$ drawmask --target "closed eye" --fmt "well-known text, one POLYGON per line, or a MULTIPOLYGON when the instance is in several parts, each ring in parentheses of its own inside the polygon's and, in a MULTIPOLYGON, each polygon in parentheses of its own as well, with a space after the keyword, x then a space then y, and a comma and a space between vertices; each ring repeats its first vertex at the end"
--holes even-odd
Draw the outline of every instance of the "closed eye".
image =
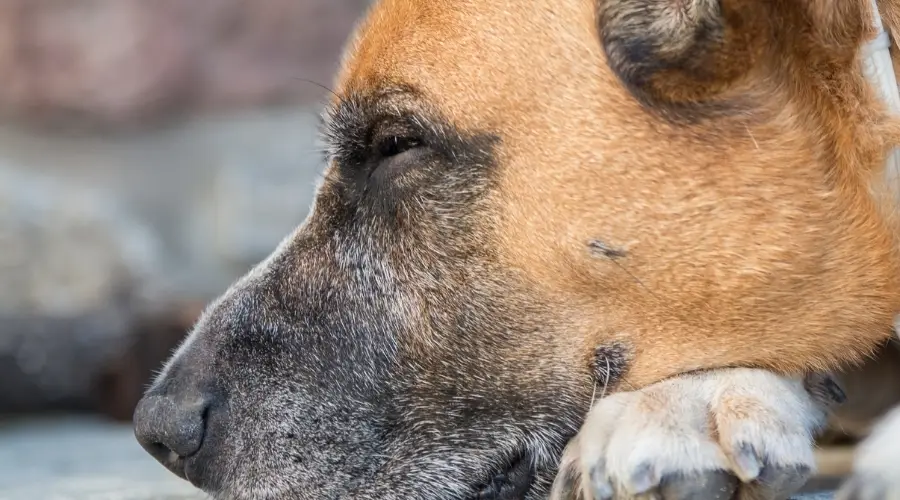
POLYGON ((398 136, 389 136, 380 141, 377 146, 379 156, 382 158, 389 158, 419 147, 423 144, 420 139, 414 137, 398 136))

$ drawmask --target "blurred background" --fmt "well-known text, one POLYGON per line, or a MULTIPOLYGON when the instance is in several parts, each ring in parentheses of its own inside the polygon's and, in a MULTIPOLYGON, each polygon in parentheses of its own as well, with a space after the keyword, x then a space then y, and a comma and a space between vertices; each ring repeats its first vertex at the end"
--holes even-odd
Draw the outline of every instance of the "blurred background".
POLYGON ((320 85, 329 87, 345 40, 369 1, 361 0, 1 0, 0 11, 0 183, 0 499, 64 499, 191 498, 192 490, 146 456, 133 440, 128 421, 146 383, 197 318, 202 307, 269 252, 306 216, 322 163, 316 139, 317 119, 327 93, 320 85))

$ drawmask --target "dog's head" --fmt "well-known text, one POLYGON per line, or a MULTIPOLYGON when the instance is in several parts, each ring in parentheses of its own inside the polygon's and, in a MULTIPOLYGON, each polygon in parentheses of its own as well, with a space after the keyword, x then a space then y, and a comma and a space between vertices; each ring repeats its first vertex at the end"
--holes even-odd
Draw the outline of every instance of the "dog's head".
MULTIPOLYGON (((797 3, 642 0, 536 0, 528 2, 461 0, 381 0, 373 8, 351 42, 323 125, 329 165, 308 219, 268 258, 211 305, 136 410, 138 439, 165 465, 221 499, 543 499, 560 453, 606 385, 641 385, 689 369, 736 364, 795 369, 865 354, 888 327, 885 243, 869 208, 834 184, 829 116, 812 115, 809 100, 821 98, 810 81, 830 62, 829 78, 858 83, 849 73, 866 22, 862 7, 848 8, 850 15, 817 17, 797 3), (812 42, 833 44, 821 62, 812 42), (813 40, 825 22, 840 23, 836 28, 813 40), (783 67, 804 58, 814 69, 783 67)), ((862 134, 854 139, 855 162, 869 168, 880 162, 878 137, 862 134)), ((875 109, 859 86, 831 92, 857 104, 854 113, 875 109)), ((851 122, 859 117, 837 107, 833 114, 851 122)))

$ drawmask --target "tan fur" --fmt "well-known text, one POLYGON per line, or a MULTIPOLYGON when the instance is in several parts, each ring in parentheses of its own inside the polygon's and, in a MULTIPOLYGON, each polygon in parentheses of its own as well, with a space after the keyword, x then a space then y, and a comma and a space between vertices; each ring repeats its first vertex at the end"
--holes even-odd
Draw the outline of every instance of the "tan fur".
MULTIPOLYGON (((469 0, 381 0, 359 30, 338 80, 337 93, 406 83, 422 91, 430 104, 463 129, 491 130, 501 137, 502 188, 496 197, 499 251, 508 266, 518 270, 578 325, 559 345, 582 345, 585 358, 594 346, 617 339, 634 349, 627 381, 636 388, 678 373, 707 367, 758 366, 786 374, 860 361, 889 335, 892 317, 900 310, 900 277, 894 224, 870 194, 869 186, 880 173, 887 145, 896 143, 898 127, 887 119, 857 68, 857 50, 870 34, 867 1, 724 2, 725 14, 751 19, 750 26, 769 26, 779 37, 756 38, 758 58, 730 61, 744 68, 736 78, 732 67, 715 99, 742 104, 738 110, 687 123, 662 119, 628 93, 606 63, 595 23, 596 4, 588 0, 535 0, 526 9, 512 3, 469 0), (593 239, 627 251, 627 258, 617 263, 594 257, 584 247, 593 239)), ((559 363, 576 360, 565 353, 559 363)))

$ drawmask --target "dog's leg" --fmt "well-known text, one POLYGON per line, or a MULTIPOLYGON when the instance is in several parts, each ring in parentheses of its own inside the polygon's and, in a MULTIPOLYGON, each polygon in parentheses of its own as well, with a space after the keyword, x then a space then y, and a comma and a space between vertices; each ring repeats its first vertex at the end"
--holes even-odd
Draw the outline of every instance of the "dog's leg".
POLYGON ((581 498, 585 500, 644 498, 667 500, 685 498, 783 500, 802 487, 814 469, 814 434, 825 423, 826 407, 843 399, 843 392, 827 377, 809 377, 805 380, 784 378, 763 370, 735 368, 679 376, 633 392, 621 392, 596 401, 579 433, 567 448, 552 494, 554 500, 581 498))
POLYGON ((853 475, 841 489, 837 496, 838 500, 900 500, 900 406, 890 412, 874 429, 871 435, 860 444, 856 452, 853 475))

